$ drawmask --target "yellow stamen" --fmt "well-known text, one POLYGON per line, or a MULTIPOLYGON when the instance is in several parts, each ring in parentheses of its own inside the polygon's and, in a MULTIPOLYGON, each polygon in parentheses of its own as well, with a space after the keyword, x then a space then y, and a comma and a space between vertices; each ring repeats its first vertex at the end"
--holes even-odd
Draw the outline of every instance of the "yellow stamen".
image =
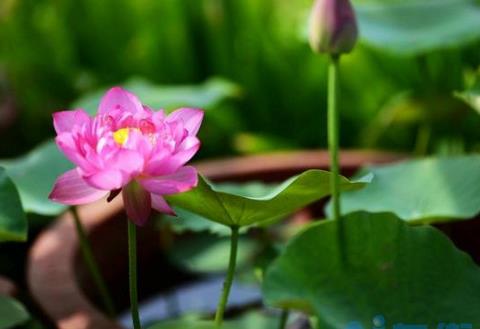
POLYGON ((124 145, 128 139, 130 128, 123 128, 116 130, 113 134, 113 138, 116 143, 120 145, 124 145))

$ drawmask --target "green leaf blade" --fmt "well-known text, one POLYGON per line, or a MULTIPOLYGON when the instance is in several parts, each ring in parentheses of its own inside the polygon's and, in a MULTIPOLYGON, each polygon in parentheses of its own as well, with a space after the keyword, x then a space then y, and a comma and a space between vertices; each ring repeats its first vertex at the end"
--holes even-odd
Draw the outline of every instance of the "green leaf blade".
MULTIPOLYGON (((188 240, 181 240, 176 243, 174 247, 168 251, 168 256, 172 262, 191 272, 204 274, 211 273, 225 273, 228 265, 225 261, 229 256, 230 239, 226 238, 220 238, 211 234, 197 234, 189 237, 188 240)), ((237 260, 236 265, 237 271, 243 269, 253 261, 255 253, 260 249, 255 241, 242 236, 239 242, 237 260)))
POLYGON ((59 150, 53 141, 49 141, 40 145, 25 155, 13 160, 0 161, 0 165, 4 166, 7 173, 15 183, 18 189, 25 211, 45 215, 55 215, 60 213, 66 209, 66 206, 50 201, 48 197, 58 176, 74 167, 59 150))
MULTIPOLYGON (((233 83, 227 80, 219 78, 212 78, 199 85, 179 85, 175 86, 163 85, 156 85, 146 80, 138 78, 133 78, 126 82, 123 87, 136 94, 143 103, 154 109, 164 109, 169 112, 180 107, 193 107, 205 109, 210 109, 216 106, 221 102, 230 98, 237 98, 241 93, 239 87, 233 83)), ((95 115, 99 103, 106 90, 100 90, 88 94, 75 102, 72 106, 74 108, 83 108, 91 115, 95 115)))
POLYGON ((434 158, 406 161, 394 164, 369 167, 364 170, 373 173, 374 179, 365 189, 345 193, 341 195, 342 213, 346 214, 358 211, 366 211, 375 213, 384 212, 392 212, 400 218, 412 223, 434 223, 458 220, 469 219, 480 213, 480 155, 434 158))
POLYGON ((373 3, 360 3, 355 6, 358 18, 362 39, 368 44, 376 48, 388 51, 395 54, 410 56, 424 54, 435 50, 462 46, 480 39, 480 8, 474 0, 403 0, 391 2, 380 1, 373 3))
POLYGON ((355 213, 343 218, 343 235, 336 221, 323 221, 310 226, 289 243, 282 255, 273 262, 265 277, 263 289, 266 302, 271 305, 296 308, 316 313, 321 328, 344 328, 354 320, 366 327, 371 326, 373 317, 380 314, 384 316, 390 326, 395 323, 423 324, 434 328, 439 322, 472 323, 474 328, 480 326, 480 315, 477 311, 480 306, 480 296, 477 292, 480 287, 480 269, 467 254, 460 251, 439 231, 431 227, 412 227, 390 214, 355 213))
MULTIPOLYGON (((177 206, 216 222, 229 226, 247 226, 286 216, 299 209, 330 194, 330 183, 331 173, 320 170, 309 170, 267 190, 263 190, 253 196, 225 192, 208 183, 204 178, 200 177, 198 187, 189 192, 167 197, 168 201, 177 206)), ((365 182, 352 182, 342 176, 341 181, 341 189, 345 191, 357 189, 364 186, 365 182)))
POLYGON ((7 175, 4 169, 0 167, 0 200, 1 204, 0 211, 0 241, 19 241, 21 242, 26 241, 28 228, 27 221, 17 189, 11 179, 7 175))
POLYGON ((0 296, 0 329, 10 329, 23 323, 27 321, 30 317, 25 308, 18 302, 11 298, 4 296, 0 296))

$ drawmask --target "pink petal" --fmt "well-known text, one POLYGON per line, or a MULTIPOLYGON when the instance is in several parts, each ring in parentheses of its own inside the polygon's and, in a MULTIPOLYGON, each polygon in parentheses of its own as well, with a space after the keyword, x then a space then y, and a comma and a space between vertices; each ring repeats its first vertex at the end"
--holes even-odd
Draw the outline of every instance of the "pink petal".
POLYGON ((151 198, 152 208, 156 210, 161 213, 167 214, 172 216, 176 216, 176 214, 173 209, 169 206, 165 199, 160 195, 151 193, 151 198))
POLYGON ((154 112, 153 109, 146 105, 142 104, 142 106, 145 112, 149 113, 153 116, 155 114, 155 110, 154 112))
POLYGON ((201 125, 204 116, 204 112, 202 110, 189 108, 180 108, 167 116, 166 121, 171 122, 179 121, 183 122, 184 127, 189 133, 189 135, 196 135, 201 125))
POLYGON ((150 160, 147 164, 147 172, 152 176, 156 176, 167 175, 176 172, 179 168, 187 163, 197 152, 200 147, 200 141, 195 137, 191 136, 186 138, 177 151, 174 155, 166 154, 162 152, 157 153, 150 160))
POLYGON ((125 208, 128 218, 132 220, 136 225, 143 226, 147 222, 151 212, 152 203, 150 193, 145 191, 137 182, 133 181, 125 187, 122 194, 123 199, 125 208))
POLYGON ((187 136, 182 142, 179 146, 178 145, 176 151, 177 153, 184 152, 193 152, 194 149, 196 153, 200 146, 200 141, 197 137, 193 136, 187 136))
POLYGON ((142 166, 143 164, 143 158, 149 155, 153 148, 153 146, 149 139, 148 135, 143 135, 140 131, 132 130, 129 134, 128 138, 123 147, 131 152, 134 150, 141 158, 142 166))
POLYGON ((196 186, 198 181, 197 172, 195 168, 191 166, 187 166, 181 168, 173 174, 162 176, 141 179, 140 182, 144 188, 154 194, 166 195, 171 194, 181 193, 187 191, 196 186))
POLYGON ((90 185, 95 188, 103 190, 107 190, 109 191, 119 189, 126 185, 130 181, 130 176, 126 174, 119 170, 104 170, 93 174, 89 176, 84 177, 84 180, 90 185))
POLYGON ((143 170, 144 162, 144 157, 140 153, 135 150, 127 149, 119 149, 112 158, 105 162, 105 168, 107 168, 115 170, 119 170, 128 176, 133 177, 139 174, 143 170))
POLYGON ((58 134, 65 132, 71 132, 73 127, 76 125, 82 125, 89 122, 90 118, 86 112, 81 109, 70 111, 62 111, 53 113, 53 122, 55 130, 58 134))
POLYGON ((177 150, 175 154, 168 159, 168 163, 165 165, 165 169, 174 169, 170 172, 176 171, 180 166, 182 166, 192 159, 194 155, 198 152, 201 144, 199 140, 195 137, 191 136, 192 137, 187 137, 177 150))
POLYGON ((55 139, 57 146, 64 155, 72 162, 76 165, 80 167, 85 171, 90 171, 94 168, 79 151, 75 140, 74 139, 72 134, 65 132, 59 134, 55 139))
POLYGON ((166 117, 165 113, 163 109, 161 109, 157 111, 154 111, 152 117, 152 121, 157 125, 161 124, 166 117))
POLYGON ((133 114, 140 113, 144 112, 143 106, 139 100, 135 95, 120 87, 113 87, 108 91, 102 99, 99 106, 99 114, 106 114, 112 111, 117 110, 122 110, 133 114))
POLYGON ((168 171, 165 170, 165 165, 171 156, 171 153, 165 148, 160 148, 155 150, 151 158, 146 162, 145 167, 145 173, 150 176, 158 176, 175 172, 180 166, 176 167, 174 170, 168 171))
POLYGON ((55 183, 52 191, 49 196, 50 200, 60 203, 70 205, 86 204, 100 199, 105 196, 108 192, 103 190, 99 190, 92 187, 85 182, 83 178, 79 175, 77 170, 73 169, 65 173, 58 178, 55 183))
POLYGON ((188 131, 184 126, 183 122, 179 121, 174 121, 176 122, 169 123, 171 136, 175 142, 175 145, 179 145, 183 140, 189 136, 189 132, 188 131))

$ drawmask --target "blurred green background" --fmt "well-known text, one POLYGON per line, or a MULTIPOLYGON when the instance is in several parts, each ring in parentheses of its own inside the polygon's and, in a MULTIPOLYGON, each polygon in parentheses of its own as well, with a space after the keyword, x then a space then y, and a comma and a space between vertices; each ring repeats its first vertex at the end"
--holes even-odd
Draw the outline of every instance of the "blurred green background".
MULTIPOLYGON (((0 158, 11 157, 24 152, 53 135, 51 112, 71 106, 79 98, 89 93, 135 79, 161 86, 200 84, 213 77, 220 77, 234 84, 237 89, 228 99, 213 106, 204 134, 202 157, 301 148, 326 147, 325 110, 326 58, 312 54, 306 40, 307 20, 312 0, 77 0, 0 0, 0 158)), ((361 42, 354 52, 342 59, 341 143, 344 148, 377 148, 419 153, 458 153, 478 149, 480 117, 465 102, 453 95, 475 85, 480 63, 480 11, 475 1, 463 0, 388 0, 355 1, 361 32, 361 42)))

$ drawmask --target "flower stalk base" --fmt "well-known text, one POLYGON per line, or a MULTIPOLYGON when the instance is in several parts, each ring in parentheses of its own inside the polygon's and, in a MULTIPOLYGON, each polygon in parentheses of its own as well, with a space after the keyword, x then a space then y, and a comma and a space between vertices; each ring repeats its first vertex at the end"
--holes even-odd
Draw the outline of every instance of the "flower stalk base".
POLYGON ((223 323, 223 318, 232 284, 235 272, 238 246, 239 232, 239 227, 231 227, 231 238, 230 255, 228 268, 226 277, 224 282, 221 296, 218 305, 215 318, 215 324, 217 328, 221 327, 223 323))

